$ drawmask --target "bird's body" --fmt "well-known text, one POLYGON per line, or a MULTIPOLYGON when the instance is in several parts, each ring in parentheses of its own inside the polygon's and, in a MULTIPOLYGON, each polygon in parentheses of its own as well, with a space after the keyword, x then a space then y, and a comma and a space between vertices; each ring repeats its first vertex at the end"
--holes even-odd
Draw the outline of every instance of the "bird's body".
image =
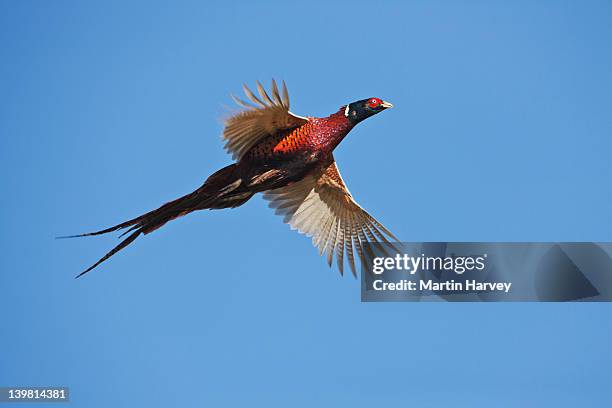
POLYGON ((291 182, 298 181, 318 167, 333 163, 333 150, 348 133, 352 126, 341 111, 324 118, 307 117, 307 122, 298 127, 268 136, 260 141, 248 150, 236 163, 238 173, 246 180, 259 180, 251 186, 254 192, 264 191, 284 186, 291 182), (262 180, 256 178, 267 173, 275 176, 262 180))
POLYGON ((353 126, 344 114, 344 107, 337 112, 325 118, 319 118, 309 117, 307 122, 299 127, 290 131, 285 134, 281 134, 279 139, 271 138, 269 143, 273 146, 272 152, 277 153, 285 153, 290 154, 294 152, 308 151, 330 155, 335 148, 350 131, 353 126))
POLYGON ((345 251, 352 270, 355 274, 354 249, 363 262, 363 242, 368 241, 387 240, 385 235, 395 239, 391 233, 355 203, 340 176, 332 152, 358 122, 391 106, 378 98, 363 100, 341 107, 338 112, 324 118, 302 117, 289 112, 289 98, 284 82, 282 96, 273 80, 271 98, 258 82, 261 100, 245 86, 245 93, 255 105, 233 98, 247 109, 227 119, 223 136, 226 141, 226 148, 237 161, 214 173, 195 191, 143 215, 107 229, 77 236, 98 235, 129 227, 124 234, 129 234, 120 244, 79 276, 91 270, 136 239, 141 234, 148 234, 171 220, 197 210, 231 208, 245 204, 255 193, 264 192, 264 196, 291 227, 313 237, 313 244, 319 248, 321 253, 326 252, 330 265, 335 253, 341 272, 345 251))

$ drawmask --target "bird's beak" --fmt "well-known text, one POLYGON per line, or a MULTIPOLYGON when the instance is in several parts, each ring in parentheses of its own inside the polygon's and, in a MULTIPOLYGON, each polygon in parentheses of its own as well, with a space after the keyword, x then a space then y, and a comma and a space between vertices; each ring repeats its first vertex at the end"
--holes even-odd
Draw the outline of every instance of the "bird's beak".
POLYGON ((393 106, 392 104, 386 101, 383 101, 381 105, 384 108, 392 108, 393 106))

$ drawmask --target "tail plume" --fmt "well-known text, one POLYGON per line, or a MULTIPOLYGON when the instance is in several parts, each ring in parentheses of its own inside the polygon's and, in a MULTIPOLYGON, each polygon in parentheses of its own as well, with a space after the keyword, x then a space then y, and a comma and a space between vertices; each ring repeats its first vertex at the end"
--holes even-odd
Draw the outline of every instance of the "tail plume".
MULTIPOLYGON (((100 235, 108 233, 131 226, 139 222, 144 216, 144 215, 133 219, 102 230, 97 231, 88 233, 74 235, 60 236, 56 237, 56 239, 65 239, 82 237, 100 235)), ((125 233, 121 235, 122 237, 125 233)))
POLYGON ((248 187, 242 185, 242 181, 236 172, 236 165, 232 164, 211 175, 202 186, 193 192, 163 205, 157 209, 127 221, 99 231, 57 238, 69 238, 99 235, 130 227, 120 237, 129 234, 126 238, 94 264, 75 277, 77 278, 92 270, 130 244, 141 234, 147 234, 154 231, 170 221, 194 211, 205 209, 216 209, 240 206, 250 199, 254 193, 248 190, 248 187))

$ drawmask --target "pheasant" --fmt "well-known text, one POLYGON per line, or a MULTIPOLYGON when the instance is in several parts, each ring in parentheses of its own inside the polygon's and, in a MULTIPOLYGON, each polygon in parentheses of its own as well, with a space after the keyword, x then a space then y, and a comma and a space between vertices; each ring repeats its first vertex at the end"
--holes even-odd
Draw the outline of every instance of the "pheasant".
POLYGON ((84 275, 130 244, 141 234, 149 234, 172 220, 197 210, 233 208, 244 204, 257 193, 262 192, 263 196, 291 228, 309 236, 321 255, 325 254, 330 268, 335 256, 340 273, 344 271, 344 254, 355 277, 355 251, 363 265, 365 261, 364 243, 398 241, 392 233, 356 203, 343 181, 333 156, 334 149, 358 123, 392 106, 392 104, 375 97, 356 101, 343 106, 335 113, 323 118, 299 116, 290 112, 290 103, 287 88, 283 80, 281 92, 273 79, 270 94, 257 82, 258 97, 244 84, 243 89, 250 102, 232 96, 236 103, 245 109, 226 120, 222 137, 225 141, 225 147, 236 162, 215 172, 195 191, 140 216, 103 230, 60 238, 69 238, 99 235, 127 228, 120 237, 129 234, 126 238, 94 264, 76 276, 84 275))

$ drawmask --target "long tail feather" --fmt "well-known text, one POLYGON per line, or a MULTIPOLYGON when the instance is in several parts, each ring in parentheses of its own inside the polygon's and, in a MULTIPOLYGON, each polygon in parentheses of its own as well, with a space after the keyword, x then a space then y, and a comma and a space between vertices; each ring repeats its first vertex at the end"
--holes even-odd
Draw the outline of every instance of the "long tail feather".
POLYGON ((77 278, 90 271, 109 258, 130 244, 141 234, 147 234, 159 228, 168 222, 183 215, 198 209, 197 205, 198 201, 203 202, 207 202, 206 197, 202 197, 198 189, 197 191, 165 204, 158 208, 132 220, 126 222, 99 232, 79 235, 80 236, 96 235, 131 226, 131 227, 119 236, 122 237, 131 232, 131 234, 94 264, 90 267, 76 276, 77 278))
POLYGON ((78 278, 90 271, 112 256, 119 251, 127 246, 137 238, 141 234, 140 230, 134 232, 115 247, 100 259, 94 264, 76 276, 75 278, 78 278))
POLYGON ((163 205, 157 209, 130 220, 102 230, 94 232, 57 238, 66 238, 81 237, 104 234, 129 227, 120 237, 130 233, 126 238, 94 264, 76 276, 77 278, 89 272, 121 250, 133 242, 139 235, 151 233, 172 220, 197 210, 226 208, 239 206, 250 199, 253 193, 242 188, 240 178, 236 175, 235 165, 231 165, 211 175, 203 185, 193 192, 163 205))
POLYGON ((100 235, 108 233, 131 226, 138 223, 144 216, 144 215, 130 220, 105 229, 93 232, 81 234, 64 236, 59 236, 55 239, 63 239, 83 237, 90 236, 100 235))

